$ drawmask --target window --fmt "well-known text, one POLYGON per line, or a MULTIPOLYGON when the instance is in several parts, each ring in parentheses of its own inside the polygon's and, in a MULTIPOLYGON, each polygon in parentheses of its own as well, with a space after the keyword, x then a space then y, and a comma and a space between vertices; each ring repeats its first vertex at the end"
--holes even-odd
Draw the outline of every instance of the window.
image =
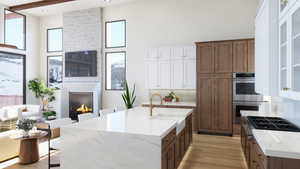
POLYGON ((5 18, 5 44, 9 45, 13 45, 17 47, 19 49, 25 50, 26 48, 26 18, 24 15, 14 12, 5 9, 4 20, 5 18))
POLYGON ((125 67, 126 59, 126 53, 124 52, 108 52, 107 51, 105 61, 106 59, 106 90, 124 90, 124 85, 126 77, 126 65, 125 67))
POLYGON ((48 29, 47 32, 47 52, 61 52, 63 49, 63 29, 61 28, 56 28, 52 29, 48 29))
POLYGON ((14 54, 10 53, 0 52, 0 104, 0 108, 4 106, 13 105, 19 105, 25 103, 25 69, 25 57, 22 55, 14 54))
POLYGON ((48 56, 47 63, 47 81, 48 87, 53 88, 61 88, 63 76, 63 61, 62 56, 48 56))
POLYGON ((124 20, 120 20, 118 21, 110 21, 105 23, 105 27, 106 31, 105 39, 106 43, 105 41, 106 48, 117 48, 126 47, 126 21, 124 20))

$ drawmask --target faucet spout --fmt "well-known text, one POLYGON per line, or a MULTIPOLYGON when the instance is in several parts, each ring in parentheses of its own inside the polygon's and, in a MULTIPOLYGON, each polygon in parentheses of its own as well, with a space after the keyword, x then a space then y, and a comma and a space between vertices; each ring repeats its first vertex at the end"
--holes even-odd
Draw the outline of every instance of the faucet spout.
POLYGON ((161 95, 157 93, 155 93, 151 95, 150 98, 150 116, 153 116, 153 107, 154 109, 153 102, 153 98, 154 96, 158 96, 160 98, 160 102, 161 106, 163 103, 163 99, 161 95))

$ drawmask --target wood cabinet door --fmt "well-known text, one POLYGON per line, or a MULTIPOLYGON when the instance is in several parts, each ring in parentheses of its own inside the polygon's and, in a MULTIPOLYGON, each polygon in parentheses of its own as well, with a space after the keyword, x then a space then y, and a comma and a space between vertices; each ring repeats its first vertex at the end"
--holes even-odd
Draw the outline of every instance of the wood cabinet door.
POLYGON ((200 131, 212 131, 212 126, 213 128, 212 121, 213 99, 213 86, 212 88, 213 83, 213 79, 209 78, 198 78, 197 96, 197 100, 198 120, 198 126, 200 131))
POLYGON ((247 45, 248 47, 246 48, 248 48, 247 52, 248 66, 248 70, 246 71, 251 72, 255 72, 255 41, 253 40, 248 40, 247 45))
POLYGON ((233 44, 233 72, 247 72, 248 70, 248 49, 247 51, 248 46, 248 42, 247 40, 243 40, 241 41, 234 41, 233 44))
POLYGON ((215 42, 214 45, 214 72, 217 73, 230 73, 234 70, 232 68, 233 56, 232 41, 228 41, 224 42, 215 42))
POLYGON ((213 73, 214 71, 214 52, 212 43, 199 43, 201 44, 197 44, 197 72, 200 73, 213 73))
POLYGON ((217 133, 228 134, 232 134, 232 125, 233 127, 232 120, 232 79, 230 78, 225 78, 222 77, 214 79, 214 102, 213 109, 214 107, 213 114, 213 126, 215 130, 217 133))

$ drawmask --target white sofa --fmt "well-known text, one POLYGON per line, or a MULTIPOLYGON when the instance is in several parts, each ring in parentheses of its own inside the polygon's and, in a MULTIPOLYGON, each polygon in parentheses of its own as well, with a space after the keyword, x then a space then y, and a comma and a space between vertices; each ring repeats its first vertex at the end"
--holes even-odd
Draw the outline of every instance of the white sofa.
POLYGON ((12 106, 6 106, 1 108, 0 111, 0 121, 6 121, 11 120, 22 119, 32 117, 41 117, 42 115, 40 110, 40 106, 38 105, 16 105, 12 106), (27 111, 24 111, 25 110, 27 111))

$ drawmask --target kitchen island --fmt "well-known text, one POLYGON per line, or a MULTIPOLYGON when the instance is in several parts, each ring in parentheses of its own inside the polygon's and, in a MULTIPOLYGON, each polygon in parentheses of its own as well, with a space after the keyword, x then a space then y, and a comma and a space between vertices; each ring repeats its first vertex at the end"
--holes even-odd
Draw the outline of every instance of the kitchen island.
POLYGON ((96 118, 82 122, 63 127, 61 130, 61 168, 64 169, 150 169, 176 169, 192 141, 192 120, 191 116, 193 109, 179 109, 153 108, 153 116, 149 116, 149 108, 138 107, 130 110, 117 112, 100 118, 96 118))

